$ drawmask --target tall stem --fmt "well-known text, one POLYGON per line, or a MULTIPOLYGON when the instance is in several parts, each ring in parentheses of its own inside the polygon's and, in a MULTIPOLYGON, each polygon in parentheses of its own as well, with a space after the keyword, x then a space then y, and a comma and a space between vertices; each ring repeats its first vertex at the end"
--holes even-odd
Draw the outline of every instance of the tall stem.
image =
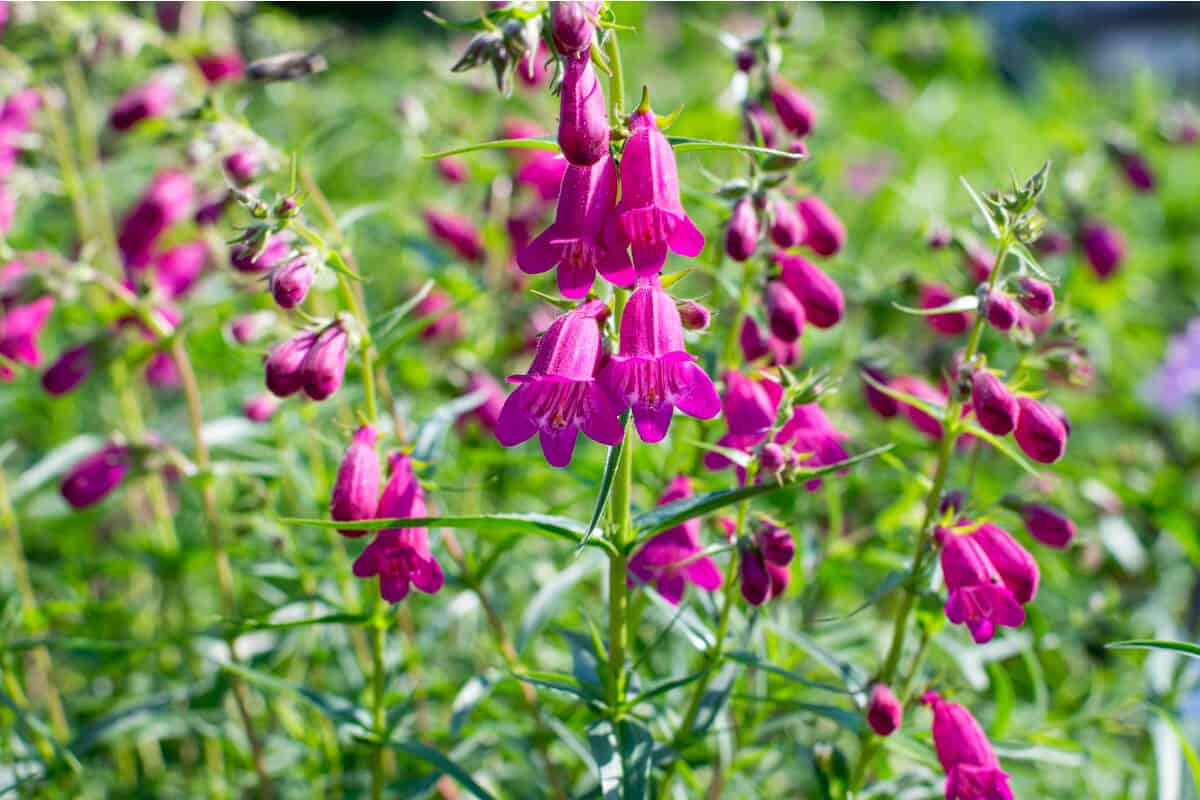
POLYGON ((609 87, 610 121, 613 126, 618 126, 622 123, 624 114, 624 82, 623 67, 618 38, 617 30, 610 30, 606 37, 604 47, 610 71, 609 87))
MULTIPOLYGON (((634 436, 627 421, 625 433, 619 457, 610 507, 611 535, 615 550, 609 555, 609 706, 615 712, 623 701, 623 685, 625 656, 628 632, 627 620, 628 608, 627 570, 628 557, 625 551, 632 533, 631 502, 633 479, 633 464, 635 452, 634 436)), ((627 290, 617 288, 614 293, 614 316, 618 326, 628 297, 627 290)))

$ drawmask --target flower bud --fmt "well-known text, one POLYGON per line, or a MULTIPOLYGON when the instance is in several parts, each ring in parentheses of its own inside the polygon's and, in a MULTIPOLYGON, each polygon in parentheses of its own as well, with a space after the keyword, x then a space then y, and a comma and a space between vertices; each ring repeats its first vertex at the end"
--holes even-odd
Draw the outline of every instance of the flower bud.
MULTIPOLYGON (((925 317, 926 322, 932 329, 940 334, 949 336, 962 334, 970 327, 972 318, 970 312, 958 311, 929 315, 925 317)), ((946 284, 924 284, 920 289, 919 299, 921 308, 926 310, 939 308, 948 304, 957 298, 955 294, 946 284)))
POLYGON ((759 462, 760 470, 764 473, 771 474, 775 474, 782 470, 787 462, 787 457, 782 447, 774 442, 768 442, 761 447, 759 454, 759 462))
POLYGON ((54 396, 61 396, 74 390, 85 380, 94 367, 94 362, 91 344, 83 344, 64 351, 42 376, 42 386, 47 393, 54 396))
POLYGON ((737 51, 735 58, 735 66, 737 70, 744 73, 748 73, 755 66, 756 58, 754 51, 749 47, 743 47, 737 51))
POLYGON ((1080 245, 1089 264, 1096 275, 1102 280, 1107 279, 1118 269, 1125 255, 1125 243, 1119 231, 1103 222, 1091 221, 1082 227, 1079 234, 1080 245))
POLYGON ((735 205, 726 230, 725 249, 730 258, 738 262, 743 262, 752 257, 756 249, 759 235, 759 222, 757 213, 750 198, 743 198, 735 205))
POLYGON ((1041 463, 1054 463, 1064 454, 1068 432, 1062 421, 1049 409, 1030 397, 1020 397, 1018 401, 1019 405, 1019 414, 1015 431, 1016 441, 1026 455, 1041 463))
POLYGON ((767 283, 765 298, 770 331, 776 337, 786 342, 793 342, 801 337, 806 320, 804 307, 788 287, 781 281, 773 280, 767 283))
POLYGON ((903 716, 903 706, 892 690, 884 684, 878 683, 872 687, 868 701, 867 720, 870 727, 878 736, 888 736, 900 727, 903 716))
POLYGON ((981 427, 988 432, 998 436, 1003 436, 1013 431, 1016 426, 1019 408, 1017 399, 994 373, 979 368, 973 373, 971 385, 971 401, 973 409, 981 427))
POLYGON ((230 334, 235 342, 242 345, 251 343, 259 339, 273 326, 275 315, 270 312, 254 312, 239 316, 233 320, 230 326, 230 334))
POLYGON ((60 486, 61 495, 74 508, 78 509, 90 506, 98 502, 114 490, 127 474, 131 466, 129 448, 118 444, 107 444, 98 451, 78 462, 66 475, 60 486))
POLYGON ((589 49, 592 43, 594 31, 593 24, 601 3, 595 1, 585 2, 578 0, 556 0, 550 3, 552 37, 556 47, 560 54, 567 57, 577 56, 589 49))
POLYGON ((270 392, 278 397, 287 397, 300 390, 304 384, 303 366, 317 338, 317 334, 305 330, 274 348, 268 356, 265 363, 265 383, 270 392))
POLYGON ((595 70, 588 55, 584 53, 579 56, 567 56, 560 94, 560 116, 557 140, 563 155, 569 163, 581 166, 590 166, 608 153, 610 132, 605 101, 595 70))
POLYGON ((784 250, 800 244, 804 237, 804 226, 800 214, 795 205, 785 198, 778 197, 770 205, 772 219, 769 231, 772 242, 784 250))
POLYGON ((472 222, 464 216, 428 209, 423 215, 431 237, 447 246, 462 258, 468 261, 479 262, 483 260, 485 253, 482 241, 478 231, 472 222))
POLYGON ((938 226, 930 231, 926 240, 927 246, 935 250, 942 250, 949 246, 953 240, 953 235, 950 229, 944 226, 938 226))
POLYGON ((176 362, 170 353, 164 352, 158 352, 147 362, 144 372, 145 377, 149 385, 157 389, 177 389, 181 384, 181 377, 176 362))
POLYGON ((335 393, 340 386, 344 376, 348 338, 346 332, 340 323, 334 323, 328 327, 317 337, 304 361, 302 368, 304 393, 311 399, 321 401, 335 393))
POLYGON ((1046 230, 1036 239, 1035 246, 1038 254, 1045 256, 1059 255, 1070 251, 1072 244, 1071 236, 1061 231, 1055 230, 1046 230))
POLYGON ((269 284, 270 290, 275 301, 280 308, 291 309, 303 302, 313 282, 314 272, 307 257, 299 255, 273 269, 270 275, 269 284))
POLYGON ((237 271, 250 274, 268 272, 285 257, 291 249, 290 243, 286 238, 277 235, 269 238, 261 253, 255 256, 258 249, 254 242, 245 242, 234 245, 230 251, 230 258, 231 266, 237 271))
POLYGON ((204 269, 208 259, 208 248, 203 240, 179 244, 161 253, 154 259, 154 282, 167 299, 172 300, 179 298, 190 290, 204 269))
POLYGON ((815 111, 807 98, 794 87, 777 76, 771 86, 771 100, 776 112, 783 124, 790 132, 799 137, 805 136, 812 130, 815 120, 815 111))
POLYGON ((751 315, 745 315, 739 333, 739 344, 742 351, 744 361, 752 362, 768 354, 769 350, 768 343, 758 322, 751 315))
POLYGON ((965 247, 965 259, 967 272, 975 283, 984 283, 989 280, 994 264, 994 256, 990 250, 973 241, 965 247))
POLYGON ((235 50, 222 53, 211 53, 196 57, 196 64, 209 85, 214 85, 242 77, 245 70, 245 63, 240 53, 235 50))
MULTIPOLYGON (((332 520, 347 522, 374 518, 379 502, 381 471, 376 450, 377 432, 371 425, 364 425, 355 432, 339 466, 333 487, 330 503, 330 512, 332 520)), ((337 529, 342 536, 357 537, 365 534, 366 530, 348 529, 337 529)))
MULTIPOLYGON (((863 385, 865 398, 872 410, 882 418, 891 418, 899 414, 899 405, 896 399, 884 393, 864 380, 863 385)), ((863 373, 880 385, 889 386, 890 382, 889 376, 882 370, 870 367, 863 367, 863 373)))
POLYGON ((112 109, 109 119, 111 127, 118 132, 125 132, 145 119, 162 116, 175 97, 175 88, 167 80, 156 78, 140 86, 133 88, 116 101, 112 109))
POLYGON ((804 244, 822 256, 830 256, 835 254, 844 246, 846 235, 844 226, 831 209, 819 197, 811 196, 801 200, 797 205, 805 230, 804 244))
POLYGON ((1055 304, 1055 298, 1053 288, 1046 282, 1030 277, 1022 277, 1019 282, 1020 292, 1018 299, 1024 309, 1031 314, 1039 316, 1047 313, 1053 309, 1055 304))
POLYGON ((193 220, 196 225, 201 227, 214 225, 219 222, 233 195, 225 190, 216 193, 207 195, 199 199, 198 206, 193 216, 193 220))
POLYGON ((1129 151, 1120 155, 1119 162, 1122 172, 1128 184, 1138 193, 1147 193, 1153 191, 1156 183, 1155 176, 1148 162, 1140 153, 1129 151))
POLYGON ((994 329, 1003 332, 1011 330, 1017 321, 1019 311, 1016 301, 1008 294, 998 291, 990 291, 984 299, 983 311, 988 322, 994 329))
POLYGON ((707 329, 711 321, 711 312, 703 305, 694 301, 684 301, 677 306, 683 326, 686 330, 701 331, 707 329))
POLYGON ((442 178, 452 184, 460 184, 466 182, 469 177, 469 170, 465 161, 461 158, 454 156, 449 156, 435 161, 435 166, 442 178))
POLYGON ((273 395, 263 393, 250 398, 243 403, 242 410, 246 419, 252 422, 266 422, 271 418, 280 405, 280 400, 273 395))
POLYGON ((777 126, 774 118, 767 110, 757 103, 751 101, 746 103, 744 111, 744 121, 747 139, 754 145, 761 141, 763 147, 773 147, 777 139, 777 126))
POLYGON ((252 182, 256 176, 260 173, 262 165, 260 157, 252 150, 248 149, 239 149, 227 155, 223 161, 223 166, 226 173, 233 182, 240 186, 244 186, 252 182))
POLYGON ((806 319, 819 328, 825 329, 836 325, 843 316, 845 303, 843 294, 836 282, 820 269, 797 254, 776 253, 775 262, 781 266, 781 277, 784 283, 800 302, 804 308, 806 319))
POLYGON ((1054 508, 1040 503, 1025 504, 1021 512, 1027 529, 1034 539, 1047 546, 1058 549, 1067 547, 1075 537, 1076 527, 1073 521, 1054 508))

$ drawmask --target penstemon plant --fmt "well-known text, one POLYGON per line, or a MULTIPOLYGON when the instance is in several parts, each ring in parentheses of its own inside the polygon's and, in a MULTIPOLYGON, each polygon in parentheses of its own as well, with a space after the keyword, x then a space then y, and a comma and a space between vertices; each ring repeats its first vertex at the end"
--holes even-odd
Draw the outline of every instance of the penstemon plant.
MULTIPOLYGON (((704 31, 730 51, 731 142, 688 135, 700 113, 684 106, 660 115, 680 76, 643 67, 657 40, 627 4, 586 1, 494 4, 468 23, 425 16, 464 41, 450 73, 490 69, 505 115, 493 140, 471 116, 445 146, 445 112, 406 94, 382 127, 399 170, 437 174, 439 198, 418 178, 420 216, 380 203, 343 209, 332 187, 375 166, 321 167, 330 144, 370 115, 332 115, 321 131, 282 132, 267 113, 274 103, 308 105, 338 54, 291 50, 244 61, 241 8, 158 3, 154 20, 62 4, 20 4, 0 57, 0 381, 19 380, 33 369, 46 401, 79 410, 82 433, 10 482, 6 463, 20 444, 0 446, 0 522, 10 546, 14 604, 0 606, 1 717, 0 796, 176 795, 496 798, 891 797, 1004 800, 1065 783, 1022 775, 1016 761, 1073 757, 1048 721, 1039 647, 1051 648, 1062 604, 1038 605, 1044 548, 1066 550, 1080 532, 1049 497, 1072 427, 1052 396, 1091 379, 1089 353, 1058 295, 1069 282, 1041 265, 1076 243, 1097 281, 1118 276, 1127 246, 1077 172, 1058 194, 1049 165, 999 191, 978 192, 963 179, 959 214, 976 224, 927 230, 926 269, 881 290, 861 242, 884 234, 861 228, 811 166, 832 143, 815 135, 839 110, 800 86, 811 38, 802 9, 765 3, 733 33, 704 31), (58 482, 57 517, 87 529, 100 555, 81 624, 102 613, 129 637, 58 633, 69 615, 32 576, 39 487, 58 482), (1046 724, 1011 742, 1015 682, 999 661, 1021 656, 1046 724), (12 197, 39 211, 38 238, 13 225, 12 197), (150 51, 153 71, 133 72, 125 49, 150 51), (849 586, 861 604, 846 608, 832 585, 849 586), (933 279, 951 251, 964 268, 933 279), (58 352, 44 360, 39 341, 53 332, 58 352), (1042 207, 1063 209, 1062 228, 1052 227, 1042 207)), ((1127 131, 1110 131, 1103 150, 1134 193, 1153 193, 1157 177, 1127 131)), ((1136 639, 1117 646, 1188 651, 1189 645, 1136 639)), ((1182 108, 1163 124, 1182 141, 1190 119, 1182 108)))

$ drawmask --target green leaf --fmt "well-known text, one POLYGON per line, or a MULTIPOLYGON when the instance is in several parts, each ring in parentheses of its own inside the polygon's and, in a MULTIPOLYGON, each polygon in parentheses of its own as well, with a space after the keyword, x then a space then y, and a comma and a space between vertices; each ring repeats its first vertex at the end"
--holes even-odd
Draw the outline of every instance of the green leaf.
POLYGON ((475 781, 464 768, 446 756, 431 747, 416 741, 388 741, 383 744, 389 749, 415 757, 433 766, 441 772, 454 778, 462 787, 479 800, 494 800, 493 796, 475 781))
MULTIPOLYGON (((576 557, 580 554, 591 538, 597 526, 607 504, 616 476, 625 437, 615 445, 609 447, 600 483, 600 487, 586 531, 576 550, 576 557)), ((623 416, 622 424, 628 437, 628 411, 623 416)))
POLYGON ((810 680, 795 672, 778 666, 763 660, 756 655, 748 651, 730 651, 725 654, 725 658, 758 669, 771 673, 809 688, 817 689, 833 693, 847 695, 851 694, 850 690, 834 685, 810 680))
POLYGON ((529 672, 519 672, 515 671, 511 674, 520 681, 539 687, 572 695, 585 701, 590 702, 596 699, 591 692, 579 684, 573 676, 561 673, 545 671, 529 672))
POLYGON ((1200 757, 1189 740, 1187 735, 1172 714, 1166 709, 1156 704, 1150 704, 1151 709, 1155 711, 1174 734, 1177 739, 1182 752, 1189 766, 1195 791, 1200 794, 1200 757))
POLYGON ((623 774, 619 742, 615 726, 608 720, 598 720, 587 727, 587 741, 597 770, 601 795, 604 800, 621 800, 623 774))
POLYGON ((828 719, 839 726, 857 734, 864 730, 863 718, 861 714, 839 707, 826 704, 817 704, 798 701, 785 698, 766 696, 749 695, 738 693, 733 696, 735 700, 768 703, 775 709, 810 714, 828 719))
POLYGON ((997 660, 987 663, 987 670, 994 688, 994 704, 993 719, 990 728, 991 739, 1002 739, 1007 733, 1014 705, 1015 695, 1012 680, 1002 665, 997 660))
POLYGON ((623 776, 622 784, 624 800, 643 800, 649 796, 650 778, 654 741, 650 732, 642 723, 630 718, 620 720, 618 729, 623 776))
POLYGON ((968 182, 965 177, 960 177, 960 181, 982 214, 991 232, 996 238, 1000 238, 1001 234, 1001 230, 993 218, 993 210, 968 182))
POLYGON ((894 445, 890 444, 870 450, 837 463, 813 469, 799 469, 794 477, 784 483, 767 483, 735 489, 715 491, 673 502, 636 515, 633 522, 637 534, 633 547, 654 534, 674 527, 692 519, 751 498, 794 490, 814 478, 834 473, 858 463, 868 460, 891 449, 894 445))
POLYGON ((770 148, 731 142, 723 142, 696 138, 673 136, 667 136, 668 140, 676 152, 723 151, 746 152, 794 161, 804 160, 805 155, 770 148))
POLYGON ((1012 446, 1006 439, 994 435, 983 429, 973 422, 967 420, 963 426, 964 430, 974 436, 983 440, 1014 462, 1030 475, 1036 478, 1041 477, 1038 469, 1017 449, 1012 446))
POLYGON ((980 304, 977 295, 964 295, 944 305, 929 309, 908 307, 892 301, 893 307, 905 313, 918 316, 930 316, 976 310, 980 304))
POLYGON ((631 707, 648 701, 660 695, 689 684, 695 681, 704 675, 706 671, 702 670, 685 676, 663 680, 651 685, 629 702, 631 707))
POLYGON ((894 570, 889 572, 883 581, 863 603, 846 615, 820 618, 813 620, 813 624, 826 624, 843 621, 852 618, 881 600, 905 582, 910 574, 909 570, 894 570))
POLYGON ((317 690, 281 679, 269 674, 241 664, 217 660, 218 665, 223 669, 237 675, 264 690, 295 694, 309 703, 334 723, 357 728, 363 734, 369 733, 372 725, 371 716, 367 710, 342 697, 317 690))
POLYGON ((427 469, 423 470, 423 477, 429 477, 439 461, 447 433, 461 416, 481 406, 487 399, 487 391, 479 390, 441 404, 418 428, 415 434, 412 456, 414 460, 430 465, 427 469))
POLYGON ((1040 264, 1028 248, 1021 241, 1014 239, 1011 249, 1023 263, 1041 279, 1049 281, 1053 279, 1040 264))
POLYGON ((1193 658, 1200 658, 1200 645, 1185 642, 1165 640, 1138 639, 1111 643, 1104 645, 1108 649, 1141 649, 1162 650, 1180 653, 1193 658))
POLYGON ((525 648, 541 629, 563 596, 580 581, 599 568, 604 560, 597 558, 577 561, 542 585, 530 601, 522 615, 516 635, 515 644, 518 653, 523 652, 525 648))
MULTIPOLYGON (((519 514, 509 513, 472 516, 438 516, 407 518, 384 518, 354 521, 354 527, 358 530, 376 530, 392 528, 437 527, 483 531, 516 531, 576 543, 580 541, 586 529, 583 523, 561 516, 533 513, 519 514)), ((327 529, 345 527, 346 523, 329 520, 283 517, 276 520, 281 525, 308 526, 327 529)), ((604 538, 594 538, 588 542, 589 546, 615 553, 613 546, 604 538)))
POLYGON ((430 154, 423 154, 422 159, 433 160, 453 155, 493 149, 532 149, 557 151, 559 149, 555 137, 546 136, 515 139, 502 139, 462 146, 430 154))
POLYGON ((493 669, 471 677, 460 689, 452 701, 449 733, 452 738, 458 738, 469 714, 487 695, 495 684, 501 679, 502 675, 499 671, 493 669))

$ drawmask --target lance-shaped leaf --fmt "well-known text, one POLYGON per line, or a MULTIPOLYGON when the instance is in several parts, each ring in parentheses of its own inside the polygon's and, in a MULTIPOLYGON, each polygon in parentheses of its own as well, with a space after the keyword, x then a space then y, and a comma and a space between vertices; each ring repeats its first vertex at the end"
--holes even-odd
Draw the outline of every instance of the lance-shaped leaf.
POLYGON ((973 311, 979 307, 979 298, 974 295, 966 295, 955 299, 947 304, 930 309, 909 307, 895 302, 892 303, 893 307, 906 313, 919 316, 930 316, 969 311, 973 311))
POLYGON ((421 157, 426 160, 437 160, 448 156, 479 151, 497 149, 531 149, 556 151, 559 149, 555 137, 549 136, 511 139, 504 139, 466 145, 431 154, 425 154, 421 157))
POLYGON ((1186 642, 1166 640, 1140 639, 1115 642, 1104 645, 1108 649, 1140 649, 1161 650, 1179 653, 1194 658, 1200 658, 1200 645, 1186 642))
POLYGON ((433 766, 441 772, 452 777, 465 789, 478 800, 494 800, 493 796, 475 781, 467 770, 460 765, 443 754, 424 744, 416 741, 389 741, 384 744, 389 749, 417 758, 433 766))

